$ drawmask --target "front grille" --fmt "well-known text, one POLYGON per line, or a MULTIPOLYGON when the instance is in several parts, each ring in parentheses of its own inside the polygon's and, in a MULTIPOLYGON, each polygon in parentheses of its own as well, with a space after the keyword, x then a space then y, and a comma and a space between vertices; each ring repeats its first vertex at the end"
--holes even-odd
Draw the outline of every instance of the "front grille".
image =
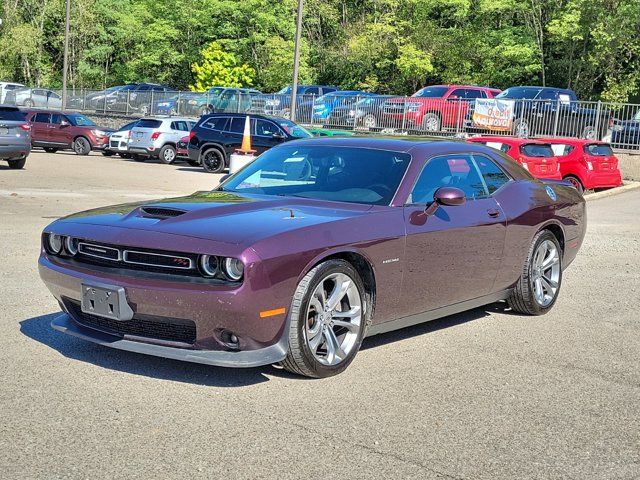
POLYGON ((197 269, 197 254, 153 250, 144 248, 126 247, 114 245, 109 245, 81 240, 79 243, 78 252, 72 259, 80 263, 118 268, 122 268, 162 273, 174 273, 182 275, 200 276, 197 269))
POLYGON ((70 300, 65 300, 64 304, 74 320, 84 326, 112 334, 122 336, 127 335, 159 340, 189 344, 193 344, 196 339, 196 327, 194 321, 179 319, 134 314, 133 320, 121 321, 100 317, 82 312, 80 304, 70 300))

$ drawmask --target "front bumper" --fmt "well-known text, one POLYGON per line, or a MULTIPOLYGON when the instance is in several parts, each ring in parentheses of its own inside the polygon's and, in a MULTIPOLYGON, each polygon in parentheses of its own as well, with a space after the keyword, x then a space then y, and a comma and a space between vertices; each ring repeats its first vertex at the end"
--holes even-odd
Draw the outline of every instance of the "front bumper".
POLYGON ((286 347, 278 343, 261 349, 235 352, 227 351, 197 350, 178 348, 129 340, 124 337, 113 335, 78 324, 68 315, 64 313, 54 318, 51 324, 52 328, 63 333, 105 346, 122 350, 195 363, 227 367, 245 368, 254 367, 276 363, 282 361, 286 355, 286 347))
POLYGON ((214 365, 245 367, 276 363, 284 358, 288 347, 285 332, 287 318, 285 314, 261 319, 259 312, 273 307, 274 293, 269 288, 256 292, 245 282, 239 287, 228 287, 195 280, 184 281, 158 278, 143 272, 139 274, 104 271, 94 266, 64 265, 55 263, 44 254, 39 258, 39 269, 41 278, 65 312, 51 324, 56 330, 97 343, 115 348, 170 358, 214 365), (113 321, 119 325, 96 323, 80 311, 79 307, 83 283, 124 288, 127 303, 135 313, 131 321, 113 321), (172 336, 154 335, 160 325, 164 327, 187 322, 193 325, 194 334, 188 341, 172 336), (240 339, 233 348, 224 341, 224 332, 234 333, 240 339), (152 322, 151 328, 142 329, 131 328, 136 323, 152 322))

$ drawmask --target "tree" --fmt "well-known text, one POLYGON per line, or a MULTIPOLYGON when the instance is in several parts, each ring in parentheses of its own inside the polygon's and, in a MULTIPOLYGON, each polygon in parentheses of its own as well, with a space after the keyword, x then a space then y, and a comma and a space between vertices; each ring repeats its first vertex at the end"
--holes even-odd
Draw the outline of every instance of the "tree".
POLYGON ((195 91, 204 91, 214 86, 242 87, 247 86, 251 86, 256 73, 254 69, 246 64, 239 64, 235 55, 225 52, 217 42, 211 42, 206 48, 201 51, 201 62, 193 64, 192 69, 195 76, 195 82, 190 88, 195 91))

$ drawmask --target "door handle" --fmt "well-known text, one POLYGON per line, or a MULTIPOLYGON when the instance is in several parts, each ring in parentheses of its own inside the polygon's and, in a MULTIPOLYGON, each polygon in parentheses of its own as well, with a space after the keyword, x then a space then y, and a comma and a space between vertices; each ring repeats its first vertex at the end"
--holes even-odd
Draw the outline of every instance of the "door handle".
POLYGON ((487 212, 489 216, 494 218, 499 216, 500 215, 500 211, 497 209, 488 209, 487 212))

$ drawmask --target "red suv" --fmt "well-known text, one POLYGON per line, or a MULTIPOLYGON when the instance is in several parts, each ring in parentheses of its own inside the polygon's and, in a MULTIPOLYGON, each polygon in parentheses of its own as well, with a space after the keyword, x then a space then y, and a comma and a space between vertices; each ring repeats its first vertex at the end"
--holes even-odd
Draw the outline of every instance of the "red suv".
POLYGON ((467 139, 468 142, 480 143, 501 151, 519 163, 534 176, 538 178, 545 179, 561 180, 560 166, 549 143, 540 141, 514 137, 488 136, 480 136, 467 139))
POLYGON ((560 171, 563 179, 570 181, 577 190, 582 192, 586 189, 618 187, 622 182, 621 173, 618 166, 618 161, 609 144, 597 141, 571 138, 546 138, 541 140, 550 143, 560 165, 560 171))
POLYGON ((26 112, 25 118, 31 124, 31 132, 32 146, 41 147, 50 154, 59 150, 72 149, 77 155, 87 155, 92 150, 104 150, 108 145, 109 136, 114 130, 97 126, 94 122, 84 115, 76 113, 56 111, 37 110, 26 112))
POLYGON ((434 132, 447 128, 454 128, 464 125, 464 121, 470 105, 476 98, 491 98, 500 93, 499 89, 475 86, 457 85, 436 85, 422 88, 409 98, 401 97, 389 99, 384 103, 381 122, 383 125, 395 128, 416 128, 426 131, 434 132))

